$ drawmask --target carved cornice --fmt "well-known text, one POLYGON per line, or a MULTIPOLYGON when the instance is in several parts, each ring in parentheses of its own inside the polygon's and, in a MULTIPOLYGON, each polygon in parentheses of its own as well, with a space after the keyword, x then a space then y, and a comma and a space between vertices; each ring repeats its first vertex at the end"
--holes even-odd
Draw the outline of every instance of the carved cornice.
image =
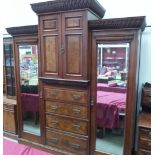
POLYGON ((100 29, 123 29, 125 28, 142 29, 142 31, 144 30, 146 25, 146 21, 145 16, 137 16, 139 17, 134 17, 118 18, 109 19, 97 20, 92 20, 88 22, 88 25, 89 29, 93 30, 100 29))
POLYGON ((38 3, 31 4, 32 9, 35 13, 39 14, 44 13, 54 12, 70 10, 80 9, 84 9, 87 8, 91 10, 95 13, 101 18, 103 17, 105 13, 105 9, 95 0, 52 0, 54 1, 50 1, 38 3))
POLYGON ((30 25, 26 26, 14 27, 6 28, 6 29, 9 34, 13 36, 22 35, 37 34, 38 32, 38 25, 30 25))

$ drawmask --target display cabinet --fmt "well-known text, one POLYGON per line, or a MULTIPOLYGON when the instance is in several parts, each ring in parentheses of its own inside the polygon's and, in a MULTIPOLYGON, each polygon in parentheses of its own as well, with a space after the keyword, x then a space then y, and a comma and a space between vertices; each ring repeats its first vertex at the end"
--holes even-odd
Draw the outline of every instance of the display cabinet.
POLYGON ((151 114, 148 112, 144 112, 140 113, 138 121, 138 151, 137 155, 151 155, 151 114))
POLYGON ((14 59, 13 46, 13 42, 12 38, 4 38, 3 41, 4 54, 3 57, 4 58, 3 63, 3 71, 4 73, 3 78, 4 76, 3 81, 3 88, 5 95, 6 93, 7 98, 10 98, 15 99, 15 88, 16 90, 15 81, 14 64, 14 59))

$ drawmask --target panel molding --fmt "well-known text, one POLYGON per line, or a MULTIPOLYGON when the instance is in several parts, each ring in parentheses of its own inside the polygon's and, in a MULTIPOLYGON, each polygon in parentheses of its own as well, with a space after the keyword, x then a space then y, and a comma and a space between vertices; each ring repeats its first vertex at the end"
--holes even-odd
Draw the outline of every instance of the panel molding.
POLYGON ((57 44, 58 40, 58 35, 47 35, 49 36, 45 36, 43 37, 44 47, 43 52, 45 53, 44 64, 44 74, 49 74, 47 73, 58 75, 58 52, 59 52, 57 44))
POLYGON ((65 26, 66 30, 71 29, 82 29, 82 25, 83 23, 82 22, 83 20, 81 16, 77 17, 66 17, 65 20, 65 26))
POLYGON ((81 75, 82 71, 82 62, 81 64, 82 60, 82 34, 68 34, 66 35, 65 36, 66 53, 66 59, 65 57, 66 64, 65 62, 66 66, 65 66, 66 68, 66 75, 70 75, 83 76, 81 75))

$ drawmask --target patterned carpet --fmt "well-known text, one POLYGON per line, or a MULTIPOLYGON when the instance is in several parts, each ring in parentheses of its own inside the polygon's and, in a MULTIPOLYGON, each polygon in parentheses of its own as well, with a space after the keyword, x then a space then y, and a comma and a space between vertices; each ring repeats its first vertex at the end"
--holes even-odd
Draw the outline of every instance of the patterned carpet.
POLYGON ((52 155, 52 154, 45 152, 32 148, 32 147, 21 144, 20 145, 17 141, 5 138, 3 140, 3 155, 52 155))

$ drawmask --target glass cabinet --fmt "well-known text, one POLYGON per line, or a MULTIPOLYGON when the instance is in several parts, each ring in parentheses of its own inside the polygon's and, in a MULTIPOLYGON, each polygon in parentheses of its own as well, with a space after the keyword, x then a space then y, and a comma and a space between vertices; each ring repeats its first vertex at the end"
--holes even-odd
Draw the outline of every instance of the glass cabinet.
POLYGON ((3 58, 3 93, 6 94, 7 98, 15 98, 15 81, 14 66, 14 62, 13 47, 13 43, 11 38, 4 38, 3 41, 3 47, 4 51, 3 58))

